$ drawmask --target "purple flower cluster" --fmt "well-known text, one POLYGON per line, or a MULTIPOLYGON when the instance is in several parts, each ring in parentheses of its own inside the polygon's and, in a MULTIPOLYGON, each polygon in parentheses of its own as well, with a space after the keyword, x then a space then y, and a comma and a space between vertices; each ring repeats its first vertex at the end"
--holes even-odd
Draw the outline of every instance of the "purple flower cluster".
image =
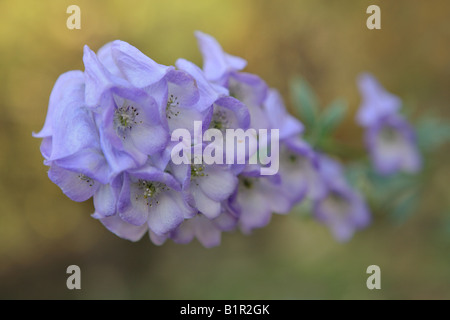
MULTIPOLYGON (((85 71, 70 71, 60 76, 51 93, 47 115, 43 129, 34 136, 42 139, 41 150, 50 178, 73 201, 83 201, 94 197, 95 214, 91 215, 117 236, 136 242, 147 232, 154 244, 161 244, 169 238, 178 243, 189 243, 195 236, 206 248, 220 244, 221 232, 240 228, 245 234, 268 224, 273 213, 286 214, 306 196, 313 200, 317 218, 330 227, 339 240, 347 240, 355 230, 368 224, 370 216, 361 197, 345 182, 339 165, 325 156, 317 154, 301 137, 303 125, 288 113, 278 92, 270 88, 260 77, 241 71, 247 65, 245 60, 225 53, 215 38, 197 31, 196 35, 204 61, 203 69, 184 59, 177 60, 174 66, 165 66, 157 63, 129 44, 122 41, 114 41, 105 45, 96 54, 85 45, 83 58, 85 71), (170 156, 176 142, 171 141, 171 133, 179 127, 194 132, 194 121, 202 121, 202 131, 212 128, 222 131, 229 129, 279 129, 279 172, 274 175, 261 175, 262 164, 174 164, 170 156)), ((199 147, 194 138, 191 143, 192 147, 199 147)))
POLYGON ((363 74, 358 78, 358 83, 362 98, 362 103, 358 112, 357 117, 358 123, 366 129, 365 139, 375 170, 382 175, 389 175, 401 171, 410 173, 414 173, 420 170, 421 166, 421 159, 420 154, 417 148, 416 138, 413 129, 407 121, 399 112, 402 102, 398 97, 386 91, 371 74, 363 74))

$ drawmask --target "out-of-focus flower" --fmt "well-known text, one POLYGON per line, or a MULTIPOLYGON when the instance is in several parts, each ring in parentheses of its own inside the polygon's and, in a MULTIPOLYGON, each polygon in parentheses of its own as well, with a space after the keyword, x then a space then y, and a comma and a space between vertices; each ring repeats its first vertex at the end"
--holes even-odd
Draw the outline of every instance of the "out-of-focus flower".
POLYGON ((280 174, 282 182, 281 187, 283 191, 291 200, 294 205, 306 197, 312 199, 316 199, 324 194, 326 190, 324 183, 319 171, 319 163, 317 154, 310 145, 298 137, 293 137, 285 141, 280 153, 280 174))
POLYGON ((196 30, 195 35, 197 38, 199 47, 204 59, 203 63, 203 68, 206 78, 211 81, 220 85, 227 86, 229 76, 240 70, 244 69, 247 64, 245 60, 239 57, 233 56, 224 52, 221 46, 216 39, 209 35, 196 30))
POLYGON ((365 136, 366 145, 368 149, 375 169, 379 174, 386 175, 392 174, 400 171, 412 173, 419 171, 421 168, 421 157, 418 148, 413 128, 403 116, 399 114, 401 103, 400 99, 384 90, 374 77, 368 74, 364 74, 359 77, 358 82, 359 87, 362 97, 362 102, 357 115, 357 122, 366 129, 365 136))
POLYGON ((222 213, 217 217, 213 219, 209 219, 204 215, 199 213, 194 218, 186 220, 176 229, 163 236, 160 236, 150 231, 150 238, 155 244, 160 245, 164 243, 169 238, 175 242, 181 244, 185 244, 191 242, 195 237, 204 246, 208 248, 218 246, 221 241, 221 235, 223 231, 229 231, 235 228, 238 219, 237 214, 224 204, 222 207, 222 213))
POLYGON ((319 165, 321 177, 326 187, 326 192, 313 200, 314 204, 314 216, 321 222, 328 226, 331 230, 335 238, 340 241, 347 241, 352 237, 355 231, 364 228, 369 224, 371 219, 369 211, 365 202, 361 195, 349 185, 344 176, 342 168, 339 163, 324 155, 319 155, 319 165))
POLYGON ((373 125, 380 119, 390 115, 395 114, 400 110, 402 102, 398 97, 386 91, 374 77, 371 74, 365 73, 359 76, 358 81, 358 85, 362 100, 360 107, 357 114, 357 120, 360 125, 366 127, 373 125))
POLYGON ((367 129, 366 138, 366 142, 375 168, 378 173, 386 175, 395 173, 399 171, 414 173, 421 169, 421 157, 417 147, 417 143, 414 131, 410 124, 400 115, 392 115, 384 118, 367 129))

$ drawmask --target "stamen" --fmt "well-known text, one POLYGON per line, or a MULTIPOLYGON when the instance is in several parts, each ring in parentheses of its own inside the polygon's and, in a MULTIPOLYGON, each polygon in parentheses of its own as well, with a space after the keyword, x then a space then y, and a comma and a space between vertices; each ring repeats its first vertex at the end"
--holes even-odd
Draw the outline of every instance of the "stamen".
POLYGON ((397 130, 394 128, 390 126, 384 126, 380 133, 380 137, 383 141, 387 142, 391 142, 393 143, 401 139, 397 130))
POLYGON ((205 172, 205 165, 203 164, 191 164, 191 180, 198 185, 198 183, 195 179, 207 176, 209 175, 206 173, 205 172))
POLYGON ((199 177, 208 176, 208 174, 205 174, 204 169, 205 171, 205 165, 203 164, 192 164, 191 167, 191 176, 194 177, 199 177))
POLYGON ((137 108, 131 105, 124 104, 123 106, 115 110, 114 116, 114 120, 113 120, 116 132, 124 139, 126 138, 126 133, 132 129, 134 125, 142 124, 142 121, 138 121, 136 118, 139 114, 137 108))
POLYGON ((253 187, 253 183, 254 183, 252 179, 247 177, 243 178, 241 178, 241 182, 245 188, 246 187, 247 189, 251 189, 253 187))
POLYGON ((210 127, 213 128, 223 131, 229 128, 229 124, 226 113, 222 111, 218 110, 213 113, 213 114, 211 122, 210 127))
POLYGON ((147 206, 151 207, 155 204, 157 205, 159 204, 159 200, 157 200, 157 197, 161 192, 170 190, 171 189, 164 184, 165 183, 149 181, 140 179, 138 182, 139 191, 140 189, 142 193, 140 196, 139 194, 135 196, 135 200, 137 200, 142 196, 146 201, 147 206))
POLYGON ((80 173, 79 175, 78 173, 78 178, 82 181, 86 182, 89 186, 90 187, 91 187, 95 184, 95 180, 94 180, 91 178, 85 175, 80 173))
POLYGON ((172 95, 171 94, 167 102, 166 109, 166 117, 171 120, 172 116, 177 116, 181 113, 179 112, 181 111, 173 110, 179 107, 179 103, 177 97, 175 97, 172 95))

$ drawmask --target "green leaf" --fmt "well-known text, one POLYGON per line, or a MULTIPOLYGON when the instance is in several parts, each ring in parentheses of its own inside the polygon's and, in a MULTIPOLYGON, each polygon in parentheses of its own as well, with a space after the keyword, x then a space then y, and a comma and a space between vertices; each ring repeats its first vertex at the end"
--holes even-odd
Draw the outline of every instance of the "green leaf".
POLYGON ((353 188, 362 189, 368 182, 368 174, 369 168, 367 163, 361 162, 353 162, 353 163, 346 164, 344 173, 347 180, 353 188))
POLYGON ((319 123, 320 129, 320 135, 325 136, 332 133, 335 130, 345 117, 347 110, 347 103, 341 99, 337 99, 330 104, 322 113, 319 123))
POLYGON ((291 92, 292 98, 300 117, 300 120, 307 126, 311 128, 313 127, 315 122, 318 111, 318 105, 317 98, 314 92, 308 83, 304 79, 300 78, 294 78, 291 82, 291 92))
POLYGON ((393 208, 391 212, 391 217, 395 222, 399 224, 404 223, 407 219, 411 217, 418 205, 420 197, 418 188, 411 188, 413 189, 402 194, 393 205, 393 208))
POLYGON ((375 172, 373 168, 370 168, 369 174, 369 178, 374 187, 375 191, 374 196, 381 202, 387 202, 391 198, 402 192, 410 186, 417 183, 417 177, 415 174, 414 176, 402 173, 398 173, 393 175, 386 176, 380 175, 375 172))
POLYGON ((311 200, 307 198, 302 201, 294 206, 291 211, 293 212, 295 216, 305 219, 306 218, 310 218, 312 214, 312 205, 313 207, 312 200, 311 200))
POLYGON ((422 118, 416 127, 416 132, 418 140, 419 148, 424 151, 427 152, 433 151, 445 143, 448 143, 450 140, 450 124, 442 121, 434 117, 429 116, 422 118))

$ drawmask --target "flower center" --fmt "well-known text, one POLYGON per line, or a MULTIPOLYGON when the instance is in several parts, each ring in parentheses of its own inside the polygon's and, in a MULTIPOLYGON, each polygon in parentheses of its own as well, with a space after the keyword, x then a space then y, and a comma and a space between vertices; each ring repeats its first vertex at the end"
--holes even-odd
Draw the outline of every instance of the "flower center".
POLYGON ((243 96, 243 91, 240 84, 236 81, 234 81, 231 79, 230 78, 229 85, 229 94, 230 96, 239 100, 242 100, 243 96))
POLYGON ((388 126, 386 126, 381 130, 380 135, 381 140, 386 141, 384 142, 394 143, 402 139, 398 132, 395 128, 388 126))
POLYGON ((209 175, 206 173, 205 172, 205 165, 203 164, 191 164, 191 181, 197 185, 197 186, 199 185, 197 181, 195 181, 199 178, 204 177, 209 175))
POLYGON ((252 188, 254 183, 253 179, 246 177, 240 179, 240 182, 245 188, 250 189, 252 188))
POLYGON ((180 111, 179 110, 175 110, 179 107, 179 102, 177 101, 178 99, 172 95, 171 94, 167 102, 166 109, 166 116, 169 120, 170 119, 174 116, 178 116, 180 113, 180 111))
POLYGON ((135 199, 137 200, 142 196, 143 199, 146 200, 146 205, 152 207, 154 203, 158 206, 159 202, 157 199, 157 197, 161 192, 170 190, 171 189, 164 184, 165 183, 144 180, 140 179, 138 182, 138 187, 141 192, 141 194, 140 195, 136 195, 135 199))
POLYGON ((208 174, 205 174, 205 165, 203 164, 191 164, 191 177, 201 177, 208 176, 208 174))
POLYGON ((116 131, 124 140, 126 136, 126 132, 131 130, 135 124, 136 125, 143 122, 141 121, 137 121, 137 117, 139 114, 138 109, 131 105, 125 105, 115 110, 114 116, 114 120, 113 120, 116 131))
POLYGON ((95 181, 89 177, 85 175, 80 173, 79 175, 78 173, 78 178, 82 181, 89 185, 89 187, 92 187, 95 183, 95 181))
POLYGON ((229 125, 226 113, 222 111, 219 110, 214 112, 212 118, 211 122, 210 127, 211 128, 217 129, 223 131, 227 129, 229 125))
POLYGON ((351 206, 348 199, 342 195, 334 191, 333 191, 331 192, 330 192, 325 200, 325 204, 328 206, 329 210, 333 211, 337 218, 342 219, 343 219, 347 218, 350 212, 351 208, 351 206))

